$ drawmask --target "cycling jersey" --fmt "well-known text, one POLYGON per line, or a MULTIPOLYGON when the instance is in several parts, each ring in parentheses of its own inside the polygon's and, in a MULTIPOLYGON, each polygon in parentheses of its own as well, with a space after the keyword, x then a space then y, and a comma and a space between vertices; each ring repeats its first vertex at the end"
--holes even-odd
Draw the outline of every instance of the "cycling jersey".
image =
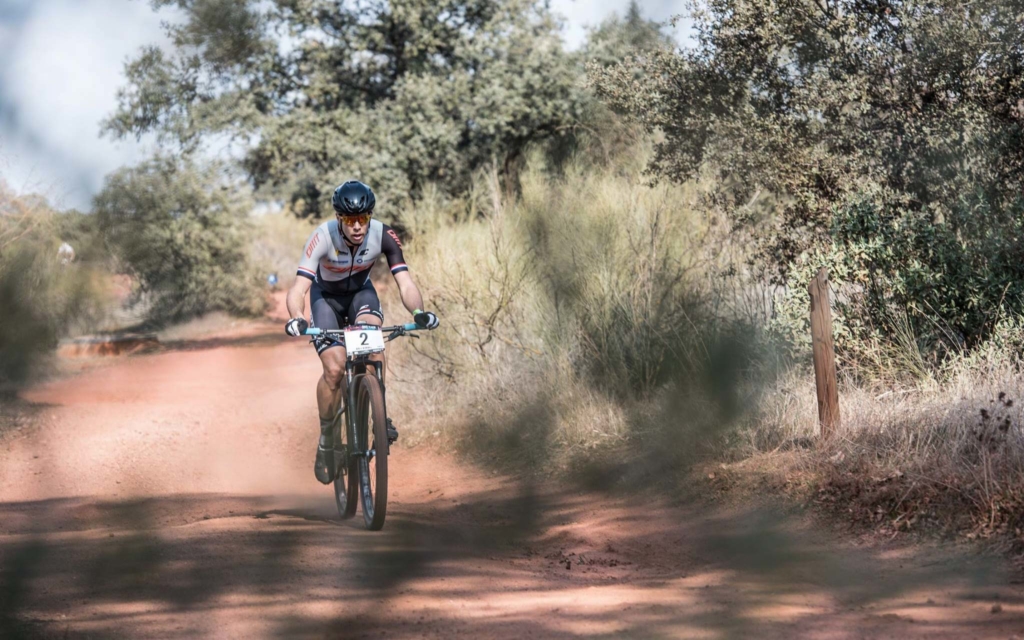
POLYGON ((344 237, 336 218, 319 226, 308 239, 299 262, 297 275, 308 278, 318 284, 323 291, 332 295, 343 295, 357 292, 367 283, 371 269, 380 255, 384 254, 393 275, 408 270, 402 252, 401 243, 395 231, 378 220, 371 219, 365 236, 359 247, 352 248, 344 237))

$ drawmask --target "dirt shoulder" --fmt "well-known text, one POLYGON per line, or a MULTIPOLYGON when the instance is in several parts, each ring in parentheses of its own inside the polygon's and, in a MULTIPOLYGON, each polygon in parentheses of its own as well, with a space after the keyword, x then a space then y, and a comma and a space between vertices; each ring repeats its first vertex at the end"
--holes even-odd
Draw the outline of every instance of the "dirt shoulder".
MULTIPOLYGON (((386 529, 376 534, 337 519, 332 494, 311 477, 316 418, 312 388, 319 373, 309 345, 286 339, 276 327, 234 341, 199 340, 159 353, 127 358, 29 389, 20 398, 37 412, 30 428, 0 440, 0 637, 340 637, 445 638, 599 637, 774 638, 1007 638, 1024 633, 1024 593, 1000 560, 941 546, 862 546, 779 510, 742 504, 672 504, 656 497, 617 497, 480 471, 454 455, 427 447, 396 447, 392 460, 391 501, 386 529)), ((398 424, 412 424, 412 416, 395 415, 398 424)))

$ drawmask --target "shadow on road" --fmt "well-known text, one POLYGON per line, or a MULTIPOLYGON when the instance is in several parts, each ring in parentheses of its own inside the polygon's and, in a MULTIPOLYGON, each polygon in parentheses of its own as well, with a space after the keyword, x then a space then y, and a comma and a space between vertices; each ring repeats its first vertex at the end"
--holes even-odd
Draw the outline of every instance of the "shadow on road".
POLYGON ((335 637, 594 637, 793 637, 846 629, 881 629, 895 637, 979 637, 1020 624, 1024 603, 994 566, 979 559, 955 560, 943 555, 929 565, 875 551, 832 549, 828 541, 799 529, 777 513, 754 511, 701 514, 698 509, 599 500, 594 495, 546 491, 524 484, 393 507, 383 533, 363 532, 360 520, 338 521, 331 501, 298 497, 243 497, 219 495, 185 495, 119 502, 61 499, 0 504, 0 638, 61 636, 88 637, 210 636, 335 637), (996 598, 1006 610, 999 619, 930 615, 974 598, 979 611, 996 598))

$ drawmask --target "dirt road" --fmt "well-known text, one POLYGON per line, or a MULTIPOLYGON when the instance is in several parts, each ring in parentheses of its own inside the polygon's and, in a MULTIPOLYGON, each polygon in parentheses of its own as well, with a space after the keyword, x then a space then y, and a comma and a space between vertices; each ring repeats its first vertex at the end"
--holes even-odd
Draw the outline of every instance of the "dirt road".
POLYGON ((331 491, 315 482, 311 471, 316 419, 312 393, 318 366, 308 346, 279 336, 277 328, 240 339, 185 342, 163 353, 119 359, 88 372, 28 390, 22 397, 37 406, 36 424, 0 434, 0 637, 174 638, 220 637, 555 638, 582 636, 644 638, 1024 638, 1024 594, 999 561, 939 548, 859 547, 772 510, 707 508, 663 504, 652 498, 613 498, 488 474, 426 447, 394 449, 391 500, 386 530, 374 534, 337 519, 331 491))

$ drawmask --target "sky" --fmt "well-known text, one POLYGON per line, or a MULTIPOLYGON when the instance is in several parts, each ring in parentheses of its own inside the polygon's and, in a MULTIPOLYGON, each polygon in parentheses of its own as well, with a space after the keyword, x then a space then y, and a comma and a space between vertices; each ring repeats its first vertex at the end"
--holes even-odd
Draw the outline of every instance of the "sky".
MULTIPOLYGON (((160 21, 174 18, 171 12, 154 13, 146 0, 0 0, 0 178, 16 191, 45 194, 58 208, 89 209, 92 196, 102 187, 104 176, 121 166, 137 162, 154 150, 151 139, 116 141, 100 135, 100 122, 116 108, 116 90, 121 86, 124 63, 146 44, 166 44, 160 21)), ((586 38, 587 27, 595 26, 613 11, 623 15, 629 0, 551 0, 552 9, 566 19, 564 37, 569 48, 577 48, 586 38)), ((645 17, 664 21, 684 11, 685 0, 639 0, 645 17)), ((680 27, 674 34, 680 40, 682 33, 680 27)))

